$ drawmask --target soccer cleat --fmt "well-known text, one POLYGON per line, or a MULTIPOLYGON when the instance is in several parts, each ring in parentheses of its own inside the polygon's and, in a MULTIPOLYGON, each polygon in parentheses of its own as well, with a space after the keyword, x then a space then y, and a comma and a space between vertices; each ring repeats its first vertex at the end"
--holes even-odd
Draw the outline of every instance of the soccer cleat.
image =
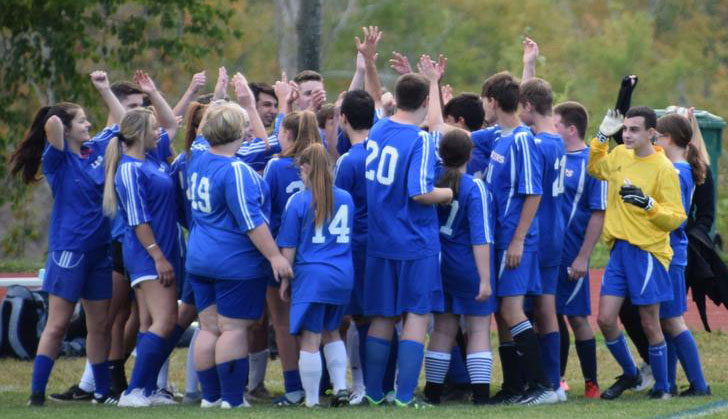
POLYGON ((272 400, 273 405, 277 407, 296 407, 302 405, 305 401, 303 395, 297 400, 290 400, 286 394, 284 394, 272 400))
POLYGON ((523 393, 517 393, 505 388, 501 388, 488 402, 488 404, 493 405, 512 405, 517 403, 524 395, 523 393))
POLYGON ((147 407, 151 406, 151 402, 149 398, 144 395, 144 389, 140 388, 136 388, 127 393, 123 393, 120 398, 117 405, 120 407, 147 407))
POLYGON ((203 398, 200 402, 200 408, 216 408, 221 407, 222 403, 222 399, 218 399, 214 401, 208 401, 203 398))
POLYGON ((597 383, 591 381, 587 381, 586 383, 585 381, 585 390, 584 397, 590 399, 599 399, 600 397, 600 391, 599 387, 597 383))
POLYGON ((559 396, 550 388, 549 388, 538 385, 533 388, 528 390, 524 396, 519 401, 518 399, 517 404, 531 406, 545 404, 554 404, 559 402, 559 396))
POLYGON ((103 396, 98 396, 94 395, 94 399, 92 401, 93 404, 100 405, 117 405, 119 401, 118 398, 109 395, 103 396))
POLYGON ((399 408, 404 408, 425 409, 429 409, 434 407, 433 405, 426 402, 418 397, 414 397, 408 402, 404 403, 395 398, 394 401, 395 406, 399 408))
POLYGON ((199 392, 195 392, 193 393, 185 393, 182 400, 182 404, 198 404, 201 402, 202 398, 200 393, 199 392))
POLYGON ((380 406, 384 404, 386 399, 387 398, 383 398, 378 401, 376 401, 369 396, 365 394, 364 397, 364 401, 361 405, 365 404, 369 406, 380 406))
POLYGON ((639 375, 632 377, 623 374, 617 378, 617 380, 615 383, 602 393, 601 398, 607 400, 612 400, 618 398, 625 390, 637 388, 642 383, 642 379, 641 375, 639 375))
POLYGON ((62 393, 55 393, 49 395, 49 399, 57 402, 80 401, 90 401, 94 399, 94 395, 93 392, 87 392, 83 390, 77 385, 73 385, 66 391, 62 393))
POLYGON ((639 372, 642 380, 641 384, 635 387, 634 390, 640 392, 651 388, 654 386, 655 382, 651 367, 646 362, 641 364, 639 372))
POLYGON ((566 402, 567 400, 567 394, 565 390, 562 388, 560 387, 556 390, 555 391, 558 397, 558 401, 561 402, 566 402))
POLYGON ((270 393, 265 387, 262 382, 260 385, 246 393, 246 398, 255 401, 260 401, 271 400, 272 396, 270 393))
POLYGON ((673 397, 672 396, 669 392, 666 392, 661 390, 657 390, 653 389, 648 393, 648 397, 651 399, 658 400, 669 400, 673 397))
POLYGON ((428 403, 435 405, 439 405, 442 400, 442 395, 444 388, 444 384, 440 383, 426 382, 423 392, 423 396, 428 403))
POLYGON ((387 393, 384 398, 384 402, 389 405, 393 405, 395 404, 396 396, 396 392, 393 390, 387 393))
POLYGON ((331 407, 342 407, 348 405, 349 401, 349 394, 347 390, 339 390, 332 396, 330 404, 331 407))
POLYGON ((176 405, 178 404, 174 397, 174 395, 169 391, 165 389, 159 389, 155 391, 148 397, 152 406, 161 406, 176 405))
POLYGON ((463 383, 461 384, 450 384, 446 385, 443 392, 441 397, 441 401, 445 402, 452 401, 458 401, 467 400, 471 392, 470 385, 469 383, 463 383))
POLYGON ((353 406, 357 406, 362 404, 364 400, 365 394, 365 389, 362 387, 355 387, 352 391, 349 396, 349 405, 353 406))
POLYGON ((570 387, 565 379, 562 379, 560 382, 560 388, 564 389, 565 392, 570 392, 570 387))
POLYGON ((243 401, 240 405, 232 406, 229 402, 225 401, 221 401, 220 408, 224 409, 243 408, 248 408, 252 407, 250 403, 244 398, 243 397, 243 401))
POLYGON ((712 394, 710 387, 711 386, 707 386, 705 391, 700 391, 698 390, 691 384, 688 389, 687 389, 679 394, 680 397, 686 397, 707 396, 711 396, 712 394))
POLYGON ((45 394, 43 393, 32 393, 29 398, 27 405, 31 407, 40 407, 44 406, 45 400, 45 394))

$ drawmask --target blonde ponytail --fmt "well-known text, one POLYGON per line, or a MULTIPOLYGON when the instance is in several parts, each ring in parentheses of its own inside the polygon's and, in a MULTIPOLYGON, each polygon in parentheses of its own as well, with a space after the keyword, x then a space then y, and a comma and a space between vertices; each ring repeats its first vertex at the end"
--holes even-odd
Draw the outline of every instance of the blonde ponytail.
POLYGON ((113 138, 108 145, 105 154, 105 180, 103 196, 103 210, 104 214, 112 218, 116 215, 117 209, 117 201, 115 187, 115 177, 119 162, 122 153, 121 146, 122 141, 121 141, 118 136, 113 138))
POLYGON ((312 205, 315 214, 314 219, 316 227, 321 227, 327 219, 330 219, 333 213, 333 181, 327 152, 323 145, 317 143, 309 145, 306 149, 302 151, 298 159, 298 165, 309 164, 311 168, 309 176, 309 182, 313 198, 312 205))

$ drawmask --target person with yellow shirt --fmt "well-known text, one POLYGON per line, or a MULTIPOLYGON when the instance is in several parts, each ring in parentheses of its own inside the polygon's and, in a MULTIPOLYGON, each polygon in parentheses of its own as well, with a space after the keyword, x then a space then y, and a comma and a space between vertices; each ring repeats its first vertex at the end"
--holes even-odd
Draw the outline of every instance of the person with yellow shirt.
POLYGON ((667 375, 667 361, 665 340, 661 329, 659 316, 660 302, 673 300, 672 286, 667 270, 673 255, 669 237, 670 232, 678 228, 686 218, 682 203, 681 192, 678 175, 662 148, 653 145, 652 140, 657 136, 655 111, 646 107, 632 107, 623 118, 615 109, 609 111, 600 126, 598 136, 592 140, 588 166, 589 175, 608 182, 608 197, 603 234, 603 238, 611 249, 610 259, 603 276, 599 308, 598 323, 604 335, 607 347, 623 369, 623 373, 611 387, 602 393, 602 399, 616 399, 624 391, 640 385, 641 377, 618 324, 618 313, 627 296, 639 309, 642 326, 649 342, 649 363, 656 381, 649 397, 656 399, 670 399, 667 375), (623 144, 609 151, 607 139, 622 128, 623 144))

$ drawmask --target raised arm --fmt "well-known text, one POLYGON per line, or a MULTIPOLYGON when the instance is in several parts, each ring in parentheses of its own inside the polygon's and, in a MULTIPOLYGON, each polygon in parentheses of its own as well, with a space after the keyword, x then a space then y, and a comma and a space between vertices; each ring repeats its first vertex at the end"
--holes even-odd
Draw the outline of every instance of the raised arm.
POLYGON ((536 73, 536 62, 539 55, 539 48, 537 43, 530 38, 526 37, 523 41, 523 65, 522 82, 535 77, 536 73))
POLYGON ((110 88, 110 86, 106 72, 97 70, 90 74, 91 80, 94 86, 99 92, 109 111, 109 115, 107 125, 119 124, 125 113, 125 110, 118 99, 113 93, 110 88))
POLYGON ((390 67, 399 74, 402 75, 407 74, 412 72, 412 70, 407 57, 397 51, 393 51, 392 57, 389 61, 390 67))
POLYGON ((443 132, 445 125, 442 113, 442 106, 440 101, 439 74, 435 64, 431 59, 429 55, 422 55, 417 66, 419 72, 429 80, 430 84, 427 115, 426 119, 430 132, 443 132))
POLYGON ((161 128, 166 130, 170 139, 174 138, 178 125, 177 118, 172 109, 162 95, 157 89, 153 81, 145 71, 137 70, 134 76, 134 80, 139 86, 143 93, 147 95, 156 111, 158 122, 161 128))
POLYGON ((588 162, 588 173, 594 177, 601 180, 607 180, 609 175, 609 161, 608 157, 609 153, 608 138, 619 132, 623 124, 623 117, 617 110, 609 109, 600 126, 596 138, 592 139, 590 146, 590 152, 588 162))
POLYGON ((382 33, 377 26, 363 27, 364 35, 364 39, 363 43, 357 36, 355 38, 357 49, 364 57, 365 67, 365 90, 371 95, 374 100, 375 105, 375 109, 382 109, 381 94, 381 84, 378 75, 376 66, 377 50, 377 45, 381 38, 382 33))
POLYGON ((362 89, 364 85, 365 71, 365 63, 364 56, 359 52, 357 52, 356 63, 356 68, 348 89, 349 91, 351 90, 362 89))
POLYGON ((265 143, 267 149, 269 148, 267 132, 263 123, 257 111, 254 95, 248 84, 247 80, 239 71, 233 78, 233 85, 239 103, 248 113, 250 120, 250 128, 254 137, 262 139, 265 143))
POLYGON ((213 95, 213 100, 223 99, 225 98, 229 80, 227 71, 225 67, 220 67, 218 71, 218 78, 215 87, 213 95))
POLYGON ((175 115, 179 117, 183 117, 189 104, 193 99, 198 92, 200 88, 206 84, 206 73, 204 70, 194 74, 190 83, 187 89, 180 100, 175 106, 173 110, 175 115))

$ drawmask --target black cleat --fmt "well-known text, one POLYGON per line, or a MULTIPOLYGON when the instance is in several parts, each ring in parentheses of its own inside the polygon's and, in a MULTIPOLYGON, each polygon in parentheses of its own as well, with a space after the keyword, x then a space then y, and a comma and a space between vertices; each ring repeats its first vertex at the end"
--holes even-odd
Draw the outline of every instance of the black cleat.
POLYGON ((43 393, 32 393, 29 398, 27 405, 31 407, 40 407, 44 406, 45 400, 45 394, 43 393))
POLYGON ((707 396, 711 396, 712 394, 710 387, 708 385, 704 391, 700 391, 698 390, 691 384, 688 389, 687 389, 679 394, 680 397, 690 397, 707 396))
POLYGON ((118 401, 118 397, 115 397, 111 395, 106 395, 108 396, 102 396, 96 397, 95 395, 92 401, 93 404, 102 405, 109 405, 114 406, 118 405, 119 399, 118 401))
POLYGON ((94 396, 93 392, 87 392, 83 390, 77 385, 72 385, 66 392, 50 394, 49 397, 51 400, 59 402, 80 401, 89 401, 93 400, 94 396))
POLYGON ((340 390, 331 396, 330 407, 346 407, 349 403, 349 392, 346 390, 340 390))
POLYGON ((515 404, 533 406, 531 405, 550 404, 554 404, 559 402, 558 396, 554 390, 545 386, 537 385, 537 386, 530 388, 522 398, 515 403, 515 404))
POLYGON ((617 378, 616 382, 601 394, 601 398, 607 400, 612 400, 618 398, 625 390, 632 389, 640 385, 642 381, 641 377, 639 374, 633 377, 628 376, 623 374, 617 378))
POLYGON ((669 400, 673 397, 672 396, 669 392, 654 389, 649 392, 648 396, 650 399, 659 400, 669 400))
POLYGON ((522 393, 517 393, 505 388, 501 388, 495 395, 488 400, 488 404, 493 405, 513 405, 517 403, 525 395, 522 393))

